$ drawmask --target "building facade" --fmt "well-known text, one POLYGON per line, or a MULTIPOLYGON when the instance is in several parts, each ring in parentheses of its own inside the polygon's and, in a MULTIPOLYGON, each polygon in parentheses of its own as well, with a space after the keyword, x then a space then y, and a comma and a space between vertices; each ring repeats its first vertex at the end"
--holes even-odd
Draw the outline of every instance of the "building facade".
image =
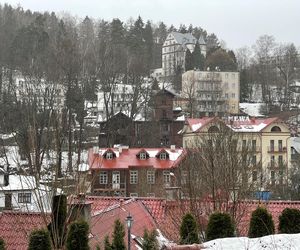
POLYGON ((174 186, 176 181, 174 174, 185 156, 185 150, 173 147, 169 148, 136 148, 120 147, 118 148, 103 148, 89 151, 89 164, 92 174, 92 194, 104 196, 145 197, 165 197, 167 194, 167 189, 174 186))
POLYGON ((249 178, 247 181, 252 184, 254 188, 266 190, 270 189, 274 191, 279 187, 282 191, 287 185, 289 172, 291 167, 290 138, 290 132, 288 127, 279 118, 266 118, 232 117, 226 120, 222 120, 215 117, 206 117, 199 119, 188 119, 182 132, 183 134, 183 148, 198 148, 200 139, 205 137, 212 133, 217 133, 216 126, 225 126, 236 135, 236 139, 241 149, 247 146, 247 158, 250 159, 245 166, 249 172, 249 178))
POLYGON ((204 71, 190 70, 182 74, 182 87, 181 96, 187 99, 190 108, 189 112, 191 116, 199 117, 204 115, 235 114, 239 114, 239 109, 240 77, 239 72, 204 71))
POLYGON ((187 49, 193 52, 197 41, 198 41, 202 55, 206 56, 206 44, 202 36, 197 40, 191 33, 187 33, 171 32, 167 37, 162 47, 162 68, 164 77, 172 76, 175 75, 177 68, 180 67, 185 72, 185 57, 187 49))

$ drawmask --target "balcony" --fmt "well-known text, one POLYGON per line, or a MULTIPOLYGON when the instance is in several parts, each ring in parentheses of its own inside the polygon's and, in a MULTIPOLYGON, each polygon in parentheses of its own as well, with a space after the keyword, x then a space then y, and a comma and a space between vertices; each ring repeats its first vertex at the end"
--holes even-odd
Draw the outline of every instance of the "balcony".
POLYGON ((285 147, 280 147, 276 146, 278 147, 273 146, 269 146, 268 149, 268 153, 285 153, 287 152, 287 148, 285 147))

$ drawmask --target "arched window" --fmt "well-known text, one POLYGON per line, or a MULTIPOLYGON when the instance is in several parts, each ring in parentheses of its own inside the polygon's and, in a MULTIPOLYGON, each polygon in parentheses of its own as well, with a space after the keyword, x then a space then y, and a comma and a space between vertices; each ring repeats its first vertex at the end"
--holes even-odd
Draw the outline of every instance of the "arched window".
POLYGON ((275 126, 271 128, 271 132, 281 132, 281 131, 280 127, 276 126, 275 126))
POLYGON ((215 133, 219 132, 219 128, 216 126, 212 126, 208 129, 208 133, 215 133))

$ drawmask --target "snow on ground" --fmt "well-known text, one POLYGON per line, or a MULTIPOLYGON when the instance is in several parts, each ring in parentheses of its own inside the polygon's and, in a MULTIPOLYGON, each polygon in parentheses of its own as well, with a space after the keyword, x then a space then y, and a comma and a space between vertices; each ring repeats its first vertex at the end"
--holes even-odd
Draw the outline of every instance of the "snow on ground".
POLYGON ((242 237, 228 238, 218 239, 210 241, 203 243, 204 249, 209 250, 275 250, 273 249, 282 250, 300 250, 300 234, 278 234, 276 235, 272 235, 259 238, 252 238, 250 239, 246 237, 242 237))
POLYGON ((241 110, 250 116, 261 117, 265 116, 261 114, 261 110, 264 104, 265 103, 240 103, 239 106, 241 110))

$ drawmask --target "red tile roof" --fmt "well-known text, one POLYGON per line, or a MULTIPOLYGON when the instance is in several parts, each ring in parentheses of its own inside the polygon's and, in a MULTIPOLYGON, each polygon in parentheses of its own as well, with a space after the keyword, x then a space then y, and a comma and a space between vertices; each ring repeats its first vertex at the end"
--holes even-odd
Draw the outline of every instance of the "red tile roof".
MULTIPOLYGON (((142 237, 145 229, 151 230, 157 228, 154 220, 140 200, 130 199, 122 202, 122 199, 118 199, 119 203, 116 205, 107 208, 97 213, 97 211, 93 211, 94 215, 91 220, 90 228, 92 237, 90 239, 90 244, 94 249, 97 245, 101 246, 102 250, 105 236, 109 234, 111 242, 112 236, 114 223, 118 218, 123 224, 125 229, 126 235, 124 239, 127 246, 127 238, 126 217, 128 216, 129 212, 133 219, 133 225, 131 229, 131 233, 132 237, 135 236, 142 237)), ((138 249, 136 246, 137 243, 133 240, 131 242, 132 249, 138 249)), ((94 203, 101 203, 101 197, 98 199, 94 199, 94 203)))
POLYGON ((27 250, 28 246, 30 232, 31 233, 34 229, 45 228, 51 219, 48 215, 43 216, 41 213, 33 213, 19 212, 5 211, 0 214, 0 236, 5 242, 7 250, 27 250))
POLYGON ((166 149, 164 150, 169 153, 169 158, 165 160, 162 160, 158 157, 156 157, 157 153, 163 149, 159 148, 143 148, 145 149, 137 148, 131 148, 127 149, 123 149, 120 154, 117 149, 113 149, 116 155, 113 159, 107 159, 103 156, 108 149, 100 149, 99 153, 94 154, 93 150, 89 150, 89 159, 88 159, 91 170, 102 169, 127 169, 131 167, 152 167, 156 169, 169 169, 177 167, 180 162, 186 155, 185 149, 178 148, 174 150, 166 149), (141 152, 141 150, 145 150, 149 154, 149 158, 143 160, 138 158, 137 154, 141 152))

